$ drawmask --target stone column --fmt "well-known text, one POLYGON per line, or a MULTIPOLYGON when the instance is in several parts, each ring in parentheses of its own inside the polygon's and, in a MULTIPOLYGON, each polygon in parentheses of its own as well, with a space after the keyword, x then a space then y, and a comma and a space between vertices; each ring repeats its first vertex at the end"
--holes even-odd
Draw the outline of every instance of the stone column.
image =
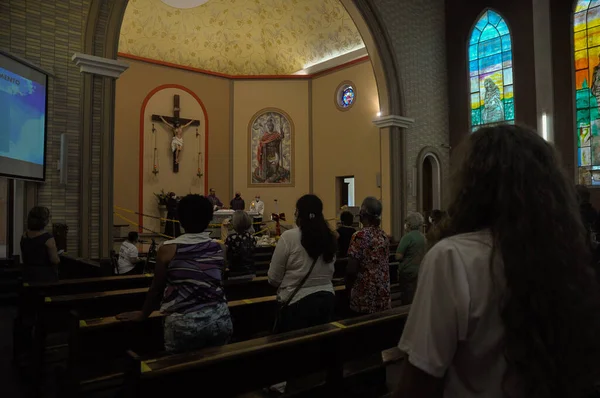
POLYGON ((384 230, 389 231, 396 240, 399 240, 402 234, 402 227, 406 212, 406 202, 404 199, 409 188, 404 177, 407 168, 405 162, 404 129, 409 128, 414 122, 414 120, 403 116, 395 115, 386 115, 374 119, 373 123, 380 128, 381 140, 381 165, 382 173, 381 177, 382 185, 382 203, 384 208, 384 212, 389 212, 390 216, 388 222, 383 225, 384 230))
POLYGON ((113 163, 114 127, 113 112, 110 110, 114 107, 115 95, 115 80, 128 68, 128 64, 118 60, 109 59, 76 52, 72 57, 72 61, 79 67, 84 79, 84 86, 89 89, 82 105, 84 120, 82 120, 82 154, 80 208, 81 239, 80 255, 85 258, 101 258, 108 257, 112 248, 113 214, 113 163), (87 120, 94 107, 99 107, 99 112, 110 117, 102 117, 100 121, 101 136, 93 143, 93 125, 98 120, 87 120), (95 99, 93 87, 99 88, 100 97, 95 99), (92 240, 98 240, 98 245, 92 245, 92 240))

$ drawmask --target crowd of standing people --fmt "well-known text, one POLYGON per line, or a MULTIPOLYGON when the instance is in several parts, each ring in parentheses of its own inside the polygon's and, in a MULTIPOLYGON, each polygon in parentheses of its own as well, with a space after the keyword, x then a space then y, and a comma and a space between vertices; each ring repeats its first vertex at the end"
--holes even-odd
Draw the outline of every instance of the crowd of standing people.
MULTIPOLYGON (((399 379, 397 397, 517 398, 592 397, 600 377, 600 339, 600 289, 595 276, 600 220, 585 186, 573 187, 562 168, 553 147, 532 131, 518 126, 501 125, 481 129, 470 135, 456 151, 450 202, 447 212, 436 210, 427 215, 408 213, 404 221, 404 232, 395 253, 402 304, 411 304, 411 310, 398 346, 407 355, 399 379)), ((332 281, 337 257, 347 258, 346 281, 350 317, 391 309, 390 276, 390 239, 381 227, 382 203, 372 196, 362 202, 358 216, 362 228, 357 231, 354 214, 343 211, 339 228, 333 231, 323 213, 323 203, 316 195, 305 195, 296 202, 295 228, 282 233, 276 245, 268 272, 268 282, 276 287, 280 308, 274 330, 277 334, 333 321, 336 298, 332 281)), ((211 239, 206 230, 219 203, 212 190, 212 196, 189 195, 181 199, 173 209, 186 233, 163 244, 158 252, 154 279, 142 310, 119 315, 120 320, 139 321, 147 318, 158 303, 166 316, 164 324, 165 348, 177 352, 228 343, 232 333, 232 324, 223 287, 225 265, 229 263, 229 277, 253 277, 254 236, 248 231, 253 222, 240 205, 232 220, 234 231, 223 244, 211 239)), ((34 274, 46 270, 39 278, 54 279, 58 256, 53 238, 44 232, 50 216, 46 208, 32 208, 21 243, 24 259, 34 274)), ((123 271, 127 272, 138 256, 133 250, 123 250, 123 271)), ((134 246, 137 236, 131 235, 128 240, 134 246)))

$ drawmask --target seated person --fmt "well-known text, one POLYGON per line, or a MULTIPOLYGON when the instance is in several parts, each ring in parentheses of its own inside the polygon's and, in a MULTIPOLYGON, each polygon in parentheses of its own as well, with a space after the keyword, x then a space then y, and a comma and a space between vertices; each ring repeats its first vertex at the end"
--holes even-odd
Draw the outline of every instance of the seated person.
POLYGON ((228 279, 251 279, 255 276, 254 261, 253 257, 256 245, 255 239, 249 230, 252 226, 252 220, 248 214, 243 211, 236 211, 232 218, 232 224, 235 232, 227 237, 225 241, 228 267, 229 266, 228 279))
POLYGON ((60 262, 55 239, 51 234, 45 231, 50 219, 50 213, 48 208, 37 206, 31 209, 27 218, 27 229, 21 239, 20 244, 21 251, 24 267, 24 277, 27 282, 50 282, 58 280, 58 266, 60 262))
POLYGON ((217 241, 210 239, 210 233, 205 231, 213 217, 213 206, 208 198, 190 193, 178 203, 179 220, 186 233, 174 239, 163 243, 158 252, 153 282, 148 292, 142 311, 138 311, 120 314, 116 318, 125 321, 142 321, 148 318, 162 297, 160 311, 166 315, 164 321, 164 335, 165 349, 170 352, 182 352, 227 344, 232 334, 233 328, 230 314, 222 283, 222 274, 225 262, 223 247, 217 241))
POLYGON ((139 262, 137 245, 139 238, 138 232, 133 231, 128 234, 127 240, 123 242, 120 248, 118 258, 118 275, 129 275, 139 273, 140 271, 137 266, 138 262, 139 262))
POLYGON ((398 279, 402 293, 402 305, 407 305, 412 303, 417 283, 417 278, 421 262, 425 254, 426 246, 426 240, 420 230, 424 222, 423 216, 417 212, 410 212, 407 216, 405 223, 405 229, 407 233, 403 236, 398 246, 395 257, 399 261, 398 272, 398 279))
POLYGON ((354 215, 348 211, 343 211, 340 216, 341 226, 337 229, 338 237, 338 253, 340 257, 346 257, 348 252, 349 245, 353 235, 357 230, 353 227, 354 219, 354 215))

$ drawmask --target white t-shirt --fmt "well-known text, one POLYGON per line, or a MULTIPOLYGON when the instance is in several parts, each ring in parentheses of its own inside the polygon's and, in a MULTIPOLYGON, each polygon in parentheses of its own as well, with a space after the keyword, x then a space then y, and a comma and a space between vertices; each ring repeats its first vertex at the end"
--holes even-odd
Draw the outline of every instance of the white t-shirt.
MULTIPOLYGON (((297 228, 283 232, 274 251, 271 261, 268 273, 269 283, 276 285, 280 283, 278 290, 278 299, 285 303, 310 269, 314 261, 308 254, 301 244, 301 230, 297 228)), ((334 271, 335 257, 331 263, 325 263, 321 255, 317 261, 313 270, 303 286, 294 297, 290 303, 292 304, 311 294, 321 291, 334 292, 332 281, 334 271)))
POLYGON ((135 263, 138 256, 138 251, 137 247, 128 241, 124 241, 120 247, 118 263, 119 269, 119 274, 123 274, 130 271, 135 267, 135 263))
POLYGON ((492 237, 488 230, 474 233, 463 234, 442 240, 429 251, 421 263, 416 293, 404 331, 398 347, 407 354, 412 365, 435 377, 445 377, 444 398, 503 398, 502 381, 507 366, 503 355, 502 346, 504 327, 499 313, 501 296, 506 287, 500 255, 496 254, 493 265, 494 275, 490 266, 490 257, 492 250, 492 237))

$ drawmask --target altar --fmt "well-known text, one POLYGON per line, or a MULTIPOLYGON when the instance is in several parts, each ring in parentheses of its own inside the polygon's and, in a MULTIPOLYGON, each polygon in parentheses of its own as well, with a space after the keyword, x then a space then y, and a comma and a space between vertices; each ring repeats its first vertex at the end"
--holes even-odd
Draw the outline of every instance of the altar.
MULTIPOLYGON (((236 211, 229 209, 222 209, 214 212, 211 224, 207 230, 210 231, 212 238, 219 239, 221 236, 221 224, 227 219, 231 219, 236 211)), ((259 213, 253 210, 245 212, 252 218, 259 217, 259 213)))

